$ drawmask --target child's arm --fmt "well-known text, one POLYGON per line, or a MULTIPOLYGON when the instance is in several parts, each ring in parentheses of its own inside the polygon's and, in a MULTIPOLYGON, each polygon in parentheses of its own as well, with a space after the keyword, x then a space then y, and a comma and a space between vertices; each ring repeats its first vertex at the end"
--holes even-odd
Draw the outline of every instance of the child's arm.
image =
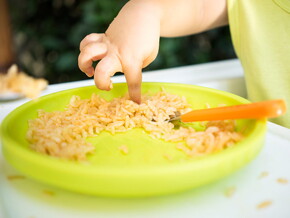
POLYGON ((204 31, 227 23, 226 0, 130 0, 122 9, 104 34, 90 34, 83 39, 80 45, 79 68, 89 76, 93 76, 97 87, 104 90, 110 90, 112 86, 110 79, 116 72, 123 72, 126 78, 131 99, 140 104, 141 91, 140 89, 142 77, 141 73, 142 69, 152 62, 157 56, 159 45, 159 36, 169 37, 186 35, 204 31), (94 70, 91 62, 101 60, 94 70))

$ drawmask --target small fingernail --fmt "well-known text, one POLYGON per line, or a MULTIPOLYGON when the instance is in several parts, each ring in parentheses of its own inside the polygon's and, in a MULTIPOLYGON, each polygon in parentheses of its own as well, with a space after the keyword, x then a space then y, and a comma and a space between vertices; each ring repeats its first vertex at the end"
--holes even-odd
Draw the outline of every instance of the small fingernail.
POLYGON ((132 96, 131 94, 130 98, 131 100, 138 104, 141 104, 141 98, 140 98, 136 96, 132 96))
POLYGON ((140 104, 141 104, 141 100, 136 100, 135 103, 140 104))
POLYGON ((94 69, 91 69, 86 72, 85 73, 88 77, 92 77, 94 74, 94 69))
POLYGON ((113 88, 113 84, 111 80, 109 88, 112 89, 113 88))

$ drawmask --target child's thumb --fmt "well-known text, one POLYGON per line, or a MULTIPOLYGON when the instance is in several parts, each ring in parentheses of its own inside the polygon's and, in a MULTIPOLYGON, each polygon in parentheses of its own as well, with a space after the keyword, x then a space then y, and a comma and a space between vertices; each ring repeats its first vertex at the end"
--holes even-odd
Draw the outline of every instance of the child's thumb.
POLYGON ((112 83, 110 78, 117 72, 122 72, 122 67, 120 62, 118 58, 114 56, 106 56, 98 63, 95 69, 94 80, 97 87, 102 90, 106 90, 109 91, 112 87, 112 83))

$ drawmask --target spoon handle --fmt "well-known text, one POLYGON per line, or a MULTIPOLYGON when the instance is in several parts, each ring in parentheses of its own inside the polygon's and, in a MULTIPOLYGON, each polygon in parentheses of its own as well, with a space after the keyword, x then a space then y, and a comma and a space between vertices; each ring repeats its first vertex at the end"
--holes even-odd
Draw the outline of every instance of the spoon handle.
POLYGON ((286 112, 286 105, 284 100, 279 99, 277 100, 273 100, 258 102, 253 103, 222 107, 194 110, 185 114, 180 117, 182 122, 205 121, 219 120, 236 119, 248 119, 269 118, 278 117, 286 112))

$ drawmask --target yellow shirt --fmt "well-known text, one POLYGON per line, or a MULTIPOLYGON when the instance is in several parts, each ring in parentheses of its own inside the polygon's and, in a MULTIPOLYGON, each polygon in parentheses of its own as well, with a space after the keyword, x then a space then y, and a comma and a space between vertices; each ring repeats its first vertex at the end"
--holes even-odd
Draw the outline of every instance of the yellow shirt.
POLYGON ((228 0, 228 12, 231 35, 235 49, 244 69, 248 96, 251 101, 260 101, 270 99, 285 99, 288 110, 284 116, 270 120, 284 126, 290 128, 290 0, 228 0))

